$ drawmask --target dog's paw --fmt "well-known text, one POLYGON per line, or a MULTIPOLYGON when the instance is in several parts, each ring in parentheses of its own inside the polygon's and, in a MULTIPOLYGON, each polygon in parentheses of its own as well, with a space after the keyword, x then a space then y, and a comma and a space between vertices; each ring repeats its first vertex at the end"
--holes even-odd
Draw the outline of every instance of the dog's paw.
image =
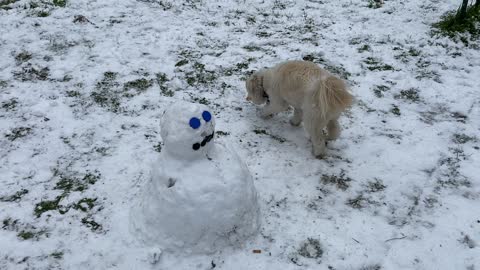
POLYGON ((323 159, 321 158, 325 157, 326 147, 326 142, 322 142, 324 143, 317 145, 313 145, 313 147, 312 151, 314 156, 318 159, 323 159))

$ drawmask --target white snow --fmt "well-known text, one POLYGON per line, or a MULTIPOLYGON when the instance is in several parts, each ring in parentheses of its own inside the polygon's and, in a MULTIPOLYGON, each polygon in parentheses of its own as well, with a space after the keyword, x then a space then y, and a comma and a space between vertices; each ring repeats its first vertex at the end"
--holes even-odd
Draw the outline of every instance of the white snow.
POLYGON ((63 7, 52 6, 50 1, 20 0, 0 10, 0 269, 353 269, 417 269, 421 270, 480 269, 480 255, 480 57, 478 40, 467 45, 444 37, 430 36, 431 26, 445 11, 458 9, 459 0, 387 1, 379 9, 369 8, 369 0, 334 1, 294 0, 241 1, 185 0, 71 0, 63 7), (140 200, 150 178, 151 164, 165 151, 159 131, 160 119, 168 105, 181 100, 208 104, 216 118, 217 142, 229 142, 252 173, 260 207, 260 233, 241 245, 206 255, 178 255, 140 242, 130 230, 130 209, 140 200), (290 127, 288 112, 266 121, 258 117, 255 106, 245 100, 244 78, 251 72, 286 60, 308 58, 332 72, 346 78, 357 100, 355 106, 341 117, 343 132, 338 140, 327 145, 327 158, 318 161, 311 156, 309 143, 301 127, 290 127), (74 21, 77 15, 83 15, 88 21, 74 21))

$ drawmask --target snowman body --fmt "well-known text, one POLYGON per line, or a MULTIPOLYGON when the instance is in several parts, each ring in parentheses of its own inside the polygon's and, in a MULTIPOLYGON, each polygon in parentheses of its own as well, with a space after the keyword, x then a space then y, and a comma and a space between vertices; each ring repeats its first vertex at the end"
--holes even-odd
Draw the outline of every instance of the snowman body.
POLYGON ((214 120, 209 108, 203 105, 183 102, 174 105, 166 111, 161 123, 164 146, 158 160, 152 167, 151 176, 142 192, 139 202, 132 210, 132 227, 147 244, 158 246, 165 250, 176 251, 180 250, 189 253, 211 253, 229 246, 239 246, 248 238, 256 233, 259 227, 259 210, 256 192, 250 172, 235 152, 223 144, 214 142, 214 120))

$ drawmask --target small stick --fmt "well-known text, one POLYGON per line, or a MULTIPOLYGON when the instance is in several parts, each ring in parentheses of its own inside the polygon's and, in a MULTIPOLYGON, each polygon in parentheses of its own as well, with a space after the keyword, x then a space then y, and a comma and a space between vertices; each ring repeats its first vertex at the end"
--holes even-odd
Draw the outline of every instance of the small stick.
POLYGON ((401 237, 393 238, 386 240, 384 241, 386 242, 394 240, 400 240, 405 238, 408 236, 405 236, 401 237))

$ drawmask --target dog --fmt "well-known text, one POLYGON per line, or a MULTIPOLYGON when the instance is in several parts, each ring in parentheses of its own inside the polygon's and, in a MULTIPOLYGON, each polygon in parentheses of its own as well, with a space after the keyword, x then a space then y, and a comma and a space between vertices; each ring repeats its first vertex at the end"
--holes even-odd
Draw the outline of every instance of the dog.
POLYGON ((336 140, 340 134, 340 128, 338 119, 343 111, 352 105, 354 99, 347 89, 345 82, 312 62, 304 61, 285 61, 271 68, 262 69, 254 73, 246 80, 247 100, 257 105, 267 104, 262 108, 261 117, 267 118, 277 113, 288 110, 290 106, 294 108, 293 116, 290 120, 291 125, 298 126, 303 120, 305 129, 310 136, 313 146, 313 155, 321 159, 325 154, 326 140, 336 140), (327 134, 322 131, 326 126, 327 134))

